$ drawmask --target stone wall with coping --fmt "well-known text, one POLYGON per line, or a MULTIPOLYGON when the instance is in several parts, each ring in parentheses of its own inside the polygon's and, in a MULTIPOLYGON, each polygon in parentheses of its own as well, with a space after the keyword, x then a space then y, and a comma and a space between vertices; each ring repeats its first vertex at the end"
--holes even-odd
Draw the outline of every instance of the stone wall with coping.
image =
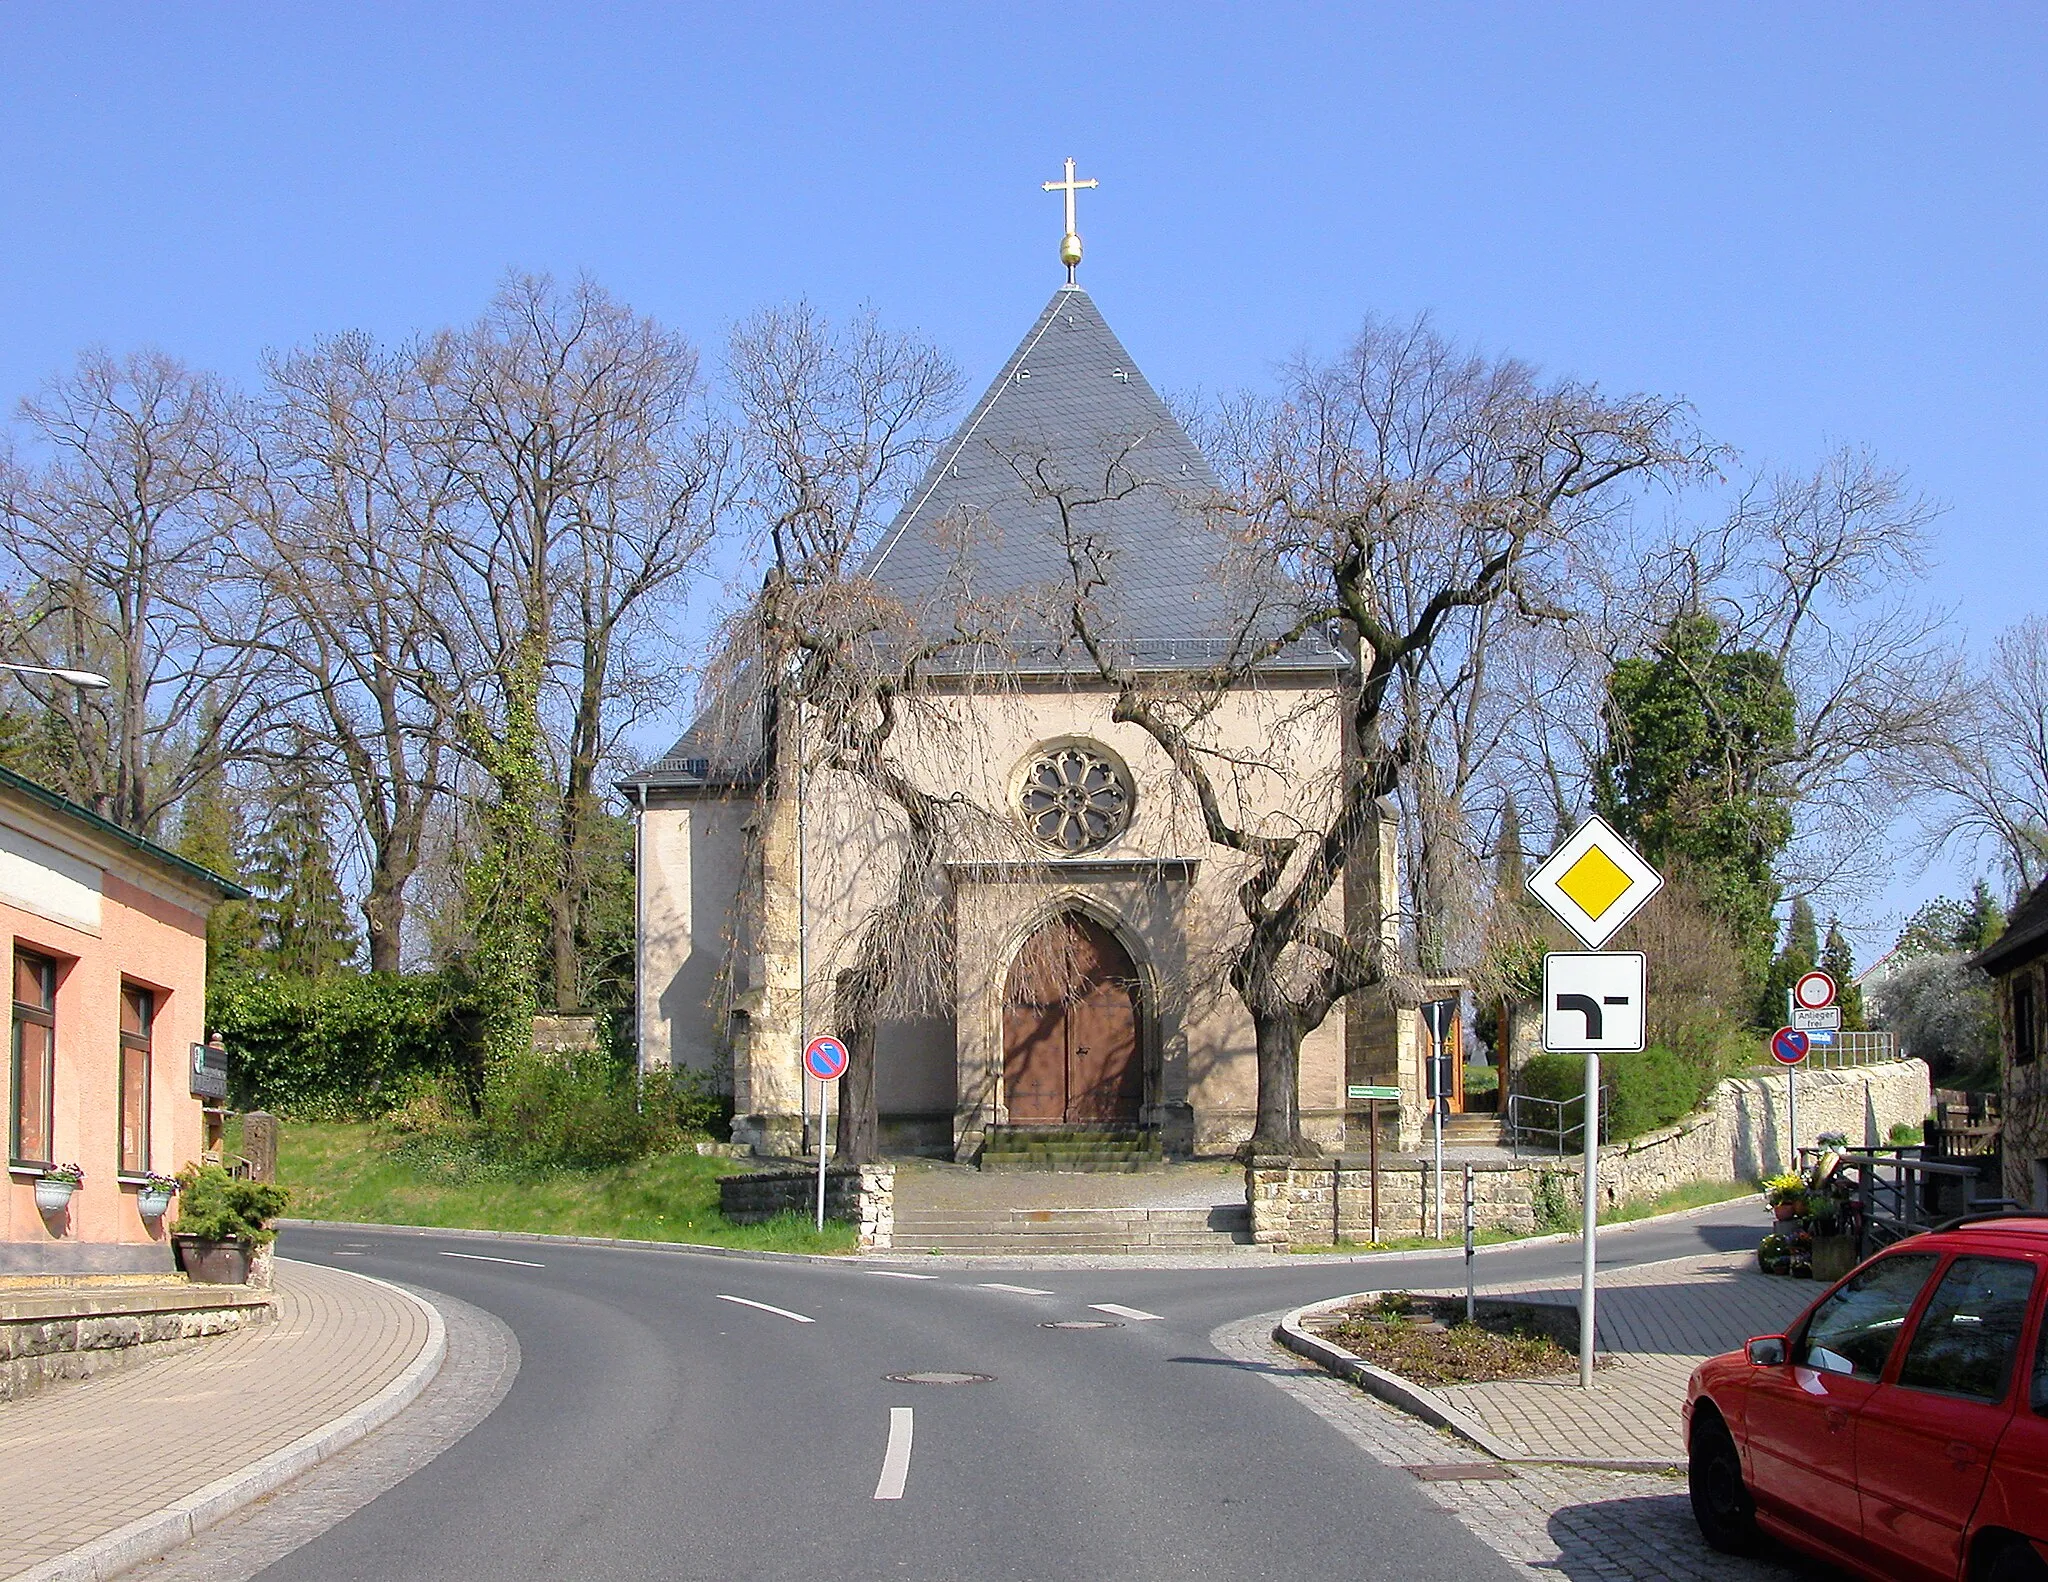
MULTIPOLYGON (((856 1226, 861 1251, 886 1250, 893 1246, 893 1209, 894 1167, 875 1164, 854 1169, 829 1167, 826 1172, 825 1214, 828 1219, 856 1226)), ((787 1169, 727 1176, 720 1180, 720 1212, 735 1224, 761 1223, 783 1213, 815 1213, 818 1175, 814 1169, 787 1169)))
MULTIPOLYGON (((1786 1076, 1774 1073, 1725 1079, 1706 1108, 1671 1127, 1602 1148, 1600 1175, 1601 1198, 1609 1208, 1705 1180, 1757 1180, 1793 1167, 1787 1138, 1786 1076)), ((1316 1245, 1371 1235, 1372 1180, 1364 1155, 1318 1159, 1257 1158, 1246 1169, 1246 1190, 1254 1240, 1265 1245, 1316 1245)), ((1932 1097, 1928 1067, 1916 1059, 1867 1067, 1798 1073, 1799 1135, 1806 1139, 1838 1131, 1857 1144, 1882 1144, 1894 1124, 1919 1125, 1932 1097)), ((1472 1167, 1477 1224, 1528 1234, 1539 1227, 1538 1199, 1547 1194, 1567 1208, 1579 1202, 1579 1155, 1537 1159, 1525 1155, 1520 1162, 1488 1161, 1472 1167), (1560 1178, 1546 1189, 1545 1176, 1560 1178)), ((1429 1158, 1382 1161, 1379 1179, 1378 1239, 1436 1235, 1437 1181, 1429 1158)), ((1443 1234, 1457 1236, 1462 1228, 1463 1166, 1447 1163, 1442 1183, 1443 1234)))
POLYGON ((216 1287, 195 1289, 77 1289, 0 1296, 0 1401, 18 1399, 56 1380, 86 1378, 114 1366, 161 1357, 199 1340, 271 1320, 275 1311, 269 1297, 246 1288, 216 1287))

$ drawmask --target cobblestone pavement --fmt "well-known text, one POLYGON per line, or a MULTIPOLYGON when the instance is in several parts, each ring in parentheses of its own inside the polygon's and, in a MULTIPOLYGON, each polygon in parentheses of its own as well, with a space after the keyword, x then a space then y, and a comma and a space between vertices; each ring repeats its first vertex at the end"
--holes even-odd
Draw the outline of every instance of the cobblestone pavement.
POLYGON ((495 1316, 439 1292, 420 1292, 441 1313, 447 1332, 447 1356, 437 1376, 404 1412, 353 1446, 164 1555, 122 1573, 122 1582, 248 1582, 271 1564, 347 1518, 457 1442, 493 1410, 517 1376, 521 1357, 513 1331, 495 1316))
MULTIPOLYGON (((1434 1392, 1521 1456, 1589 1461, 1682 1463, 1685 1457, 1681 1412, 1689 1374, 1702 1358, 1738 1347, 1748 1336, 1783 1329, 1823 1288, 1810 1282, 1762 1275, 1750 1253, 1705 1255, 1600 1272, 1597 1313, 1600 1345, 1612 1358, 1595 1372, 1592 1388, 1580 1390, 1576 1376, 1443 1387, 1434 1392)), ((1579 1290, 1549 1282, 1481 1284, 1479 1294, 1575 1307, 1579 1290)), ((1431 1290, 1428 1295, 1463 1295, 1462 1291, 1431 1290)))
POLYGON ((417 1357, 428 1340, 427 1315, 402 1293, 339 1271, 282 1260, 277 1264, 277 1318, 179 1353, 95 1378, 53 1385, 19 1402, 0 1404, 0 1512, 0 1579, 14 1575, 174 1503, 227 1473, 282 1448, 376 1394, 417 1357))
MULTIPOLYGON (((1634 1582, 1846 1582, 1839 1573, 1781 1552, 1751 1561, 1722 1555, 1704 1545, 1693 1522, 1682 1476, 1556 1467, 1514 1467, 1508 1477, 1478 1481, 1423 1481, 1424 1493, 1535 1582, 1634 1582)), ((1403 1468, 1472 1464, 1484 1459, 1472 1446, 1399 1411, 1286 1352, 1270 1338, 1280 1313, 1222 1326, 1209 1337, 1220 1355, 1264 1375, 1380 1463, 1403 1468)))

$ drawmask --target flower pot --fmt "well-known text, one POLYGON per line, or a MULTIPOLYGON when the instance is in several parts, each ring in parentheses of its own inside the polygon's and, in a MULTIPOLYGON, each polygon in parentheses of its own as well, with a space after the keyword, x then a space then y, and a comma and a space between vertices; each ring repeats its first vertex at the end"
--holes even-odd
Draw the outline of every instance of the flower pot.
POLYGON ((1775 1218, 1781 1221, 1795 1219, 1803 1213, 1803 1204, 1796 1201, 1782 1201, 1774 1206, 1775 1218))
POLYGON ((55 1215, 65 1211, 77 1186, 72 1181, 44 1176, 37 1180, 35 1186, 35 1200, 38 1211, 46 1215, 55 1215))
POLYGON ((240 1240, 219 1240, 184 1234, 174 1234, 171 1238, 175 1262, 192 1282, 210 1284, 243 1284, 247 1282, 249 1253, 248 1244, 240 1240))
POLYGON ((167 1213, 172 1201, 173 1194, 168 1191, 143 1190, 138 1193, 136 1201, 137 1210, 141 1217, 147 1220, 159 1220, 167 1213))

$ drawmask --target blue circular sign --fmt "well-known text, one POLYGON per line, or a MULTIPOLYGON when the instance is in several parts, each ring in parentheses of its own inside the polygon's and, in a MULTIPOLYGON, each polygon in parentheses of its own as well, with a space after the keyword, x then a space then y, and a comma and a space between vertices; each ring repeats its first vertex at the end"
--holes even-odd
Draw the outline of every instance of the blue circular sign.
POLYGON ((803 1057, 806 1070, 819 1082, 835 1081, 844 1074, 851 1059, 843 1042, 831 1035, 822 1035, 811 1040, 806 1046, 803 1057))
POLYGON ((1792 1066, 1802 1063, 1808 1055, 1811 1043, 1809 1036, 1805 1031, 1792 1028, 1780 1028, 1771 1038, 1770 1053, 1781 1065, 1792 1066))

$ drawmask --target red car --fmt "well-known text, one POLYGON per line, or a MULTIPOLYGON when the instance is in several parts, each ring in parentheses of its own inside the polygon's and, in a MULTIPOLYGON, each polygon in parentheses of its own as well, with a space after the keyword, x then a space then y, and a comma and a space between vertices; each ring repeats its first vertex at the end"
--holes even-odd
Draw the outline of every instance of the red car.
POLYGON ((2048 1214, 1980 1215, 1899 1243, 1858 1267, 1811 1306, 1787 1334, 1757 1337, 1742 1351, 1711 1358, 1692 1373, 1685 1412, 1692 1505, 1702 1533, 1715 1548, 1735 1554, 1754 1549, 1763 1534, 1864 1577, 1916 1582, 2048 1582, 2048 1277, 2048 1214))

